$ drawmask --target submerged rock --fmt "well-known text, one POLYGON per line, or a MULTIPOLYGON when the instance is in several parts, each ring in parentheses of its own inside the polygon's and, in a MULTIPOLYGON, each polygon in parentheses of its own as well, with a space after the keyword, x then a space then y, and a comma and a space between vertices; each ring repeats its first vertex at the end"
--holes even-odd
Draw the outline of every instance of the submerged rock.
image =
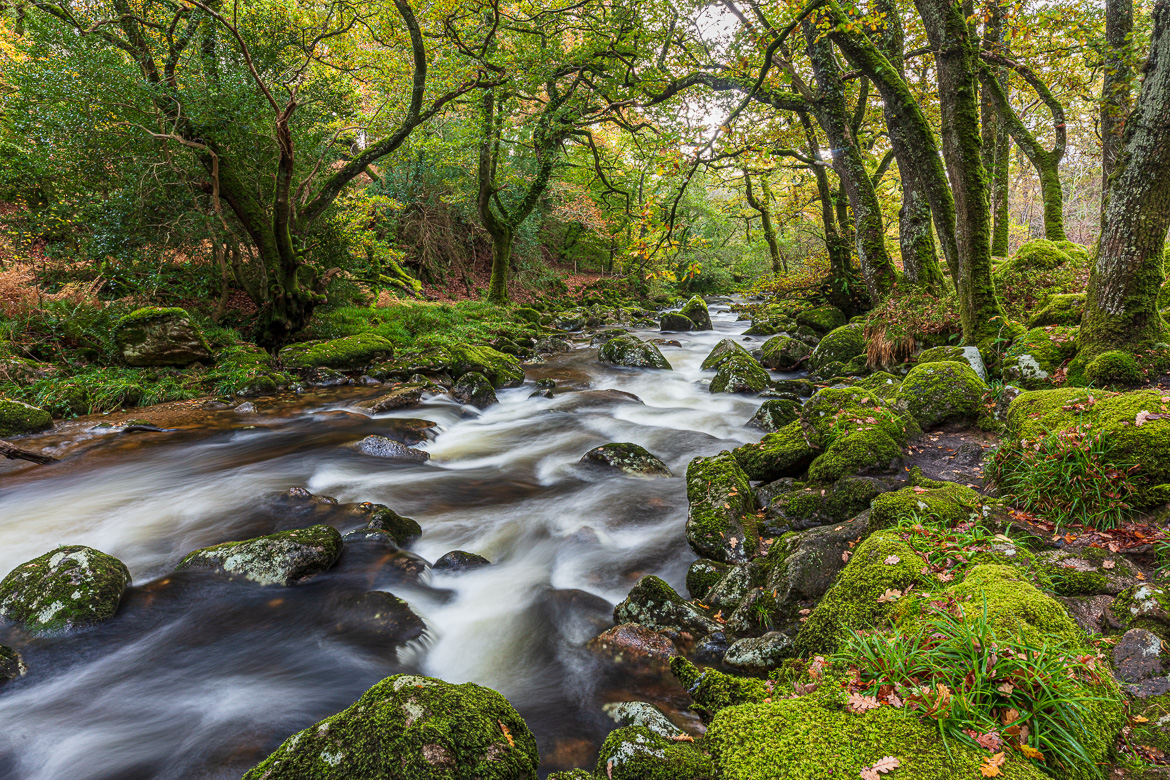
POLYGON ((124 316, 114 326, 115 340, 125 362, 132 366, 184 366, 197 361, 205 361, 211 358, 211 351, 199 328, 193 323, 188 313, 182 308, 142 308, 124 316))
POLYGON ((358 403, 357 406, 376 414, 415 405, 421 402, 426 385, 410 383, 398 385, 382 396, 358 403))
POLYGON ((594 448, 581 457, 581 463, 620 471, 627 474, 638 476, 672 476, 670 469, 658 458, 639 445, 631 443, 610 443, 594 448))
POLYGON ((128 568, 116 558, 92 548, 83 546, 69 546, 60 548, 18 566, 0 582, 0 619, 18 624, 34 634, 50 634, 92 625, 111 618, 116 612, 122 597, 131 580, 128 568))
POLYGON ((413 448, 391 438, 375 435, 370 435, 348 446, 363 454, 398 462, 417 463, 427 462, 430 458, 430 454, 424 451, 413 448))
POLYGON ((27 667, 19 653, 12 649, 6 646, 0 645, 0 686, 11 680, 17 679, 27 673, 27 667))
POLYGON ((485 408, 498 402, 493 386, 486 376, 477 372, 468 372, 459 378, 452 389, 451 394, 454 399, 462 404, 469 404, 481 409, 485 408))
POLYGON ((664 369, 668 370, 672 367, 655 345, 644 342, 632 335, 621 335, 608 340, 601 348, 598 354, 599 360, 603 363, 627 367, 664 369))
POLYGON ((193 551, 183 558, 177 569, 203 569, 264 585, 291 585, 326 571, 336 563, 342 548, 341 535, 331 526, 317 525, 307 528, 290 530, 243 541, 225 543, 193 551))
POLYGON ((667 666, 671 658, 678 654, 678 650, 670 639, 655 631, 642 625, 633 623, 622 623, 591 639, 587 645, 590 650, 617 664, 628 664, 638 666, 667 666))
POLYGON ((405 601, 385 591, 369 591, 354 597, 348 598, 332 610, 331 614, 339 629, 347 633, 354 632, 378 639, 381 646, 400 646, 420 638, 426 633, 426 624, 410 607, 405 601))
POLYGON ((492 563, 486 558, 470 552, 455 550, 445 554, 435 561, 432 571, 460 572, 487 566, 492 563))
POLYGON ((434 678, 398 674, 374 685, 352 707, 290 737, 267 759, 244 775, 244 780, 367 780, 378 776, 406 780, 536 780, 539 756, 533 735, 514 708, 497 692, 471 683, 453 685, 434 678))

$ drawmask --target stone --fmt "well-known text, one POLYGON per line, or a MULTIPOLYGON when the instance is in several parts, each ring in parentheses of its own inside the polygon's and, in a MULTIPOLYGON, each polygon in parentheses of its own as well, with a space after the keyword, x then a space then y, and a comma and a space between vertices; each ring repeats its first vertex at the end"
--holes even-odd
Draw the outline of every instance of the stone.
POLYGON ((735 671, 755 675, 766 675, 770 671, 780 666, 787 657, 791 656, 793 640, 789 635, 774 631, 766 633, 759 637, 752 637, 741 639, 730 645, 723 659, 723 664, 735 671))
POLYGON ((706 635, 719 629, 718 624, 703 613, 699 608, 683 599, 664 581, 651 574, 640 579, 625 599, 614 607, 614 623, 636 623, 651 629, 681 632, 685 631, 696 637, 706 635))
POLYGON ((689 319, 693 324, 693 330, 700 331, 711 330, 713 327, 707 305, 700 296, 694 296, 680 309, 679 314, 689 319))
POLYGON ((27 667, 19 653, 7 646, 0 645, 0 687, 2 687, 5 683, 25 675, 28 671, 27 667))
POLYGON ((841 310, 831 305, 825 305, 800 312, 796 317, 797 323, 808 327, 820 334, 825 334, 846 324, 847 318, 841 310))
POLYGON ((244 580, 262 585, 288 586, 301 582, 326 571, 336 563, 342 548, 341 535, 331 526, 317 525, 312 527, 279 532, 270 535, 237 542, 229 542, 196 550, 185 556, 178 566, 178 570, 208 570, 231 578, 244 580))
POLYGON ((716 345, 704 360, 700 367, 704 370, 716 370, 726 361, 737 355, 750 356, 746 349, 732 339, 723 339, 716 345))
POLYGON ((200 329, 193 323, 189 314, 182 308, 142 308, 125 315, 114 326, 115 341, 127 366, 185 366, 198 361, 207 361, 211 359, 212 353, 200 329))
POLYGON ((17 436, 46 430, 53 427, 52 417, 49 412, 23 402, 4 398, 0 398, 0 437, 17 436))
POLYGON ((301 369, 325 368, 339 370, 352 370, 367 366, 377 361, 392 358, 394 351, 393 343, 371 332, 337 339, 309 341, 291 344, 282 348, 278 354, 279 359, 286 368, 301 369))
POLYGON ((536 780, 539 758, 535 738, 517 712, 498 692, 470 683, 455 685, 433 678, 413 675, 394 675, 374 685, 352 707, 293 735, 265 760, 244 775, 244 780, 368 780, 376 777, 457 780, 536 780))
POLYGON ((655 345, 642 341, 633 335, 622 335, 608 340, 600 349, 598 355, 600 362, 620 366, 638 368, 650 368, 670 370, 671 366, 655 345))
POLYGON ((131 580, 128 568, 116 558, 93 548, 82 546, 66 546, 57 549, 18 566, 0 581, 0 620, 15 623, 33 634, 42 635, 66 632, 100 623, 113 617, 131 580))
POLYGON ((451 394, 456 401, 462 404, 469 405, 482 409, 498 402, 492 383, 484 375, 477 372, 468 372, 459 378, 452 389, 451 394))
POLYGON ((603 710, 608 717, 620 726, 643 726, 655 733, 665 737, 670 738, 683 734, 683 730, 674 725, 660 709, 649 703, 638 701, 628 701, 624 702, 613 702, 603 705, 603 710))
POLYGON ((670 639, 643 625, 631 623, 622 623, 608 630, 589 641, 588 648, 593 652, 604 657, 616 664, 629 664, 637 666, 667 666, 672 657, 678 655, 678 650, 670 639))
POLYGON ((982 356, 977 347, 973 346, 941 346, 926 349, 918 355, 916 361, 918 365, 934 362, 962 362, 968 364, 984 382, 988 381, 988 374, 982 356))
POLYGON ((911 370, 904 380, 899 390, 896 403, 899 409, 907 411, 925 431, 929 431, 949 422, 973 422, 986 413, 986 403, 989 398, 989 387, 969 364, 951 361, 930 363, 917 366, 911 370))
POLYGON ((488 346, 476 345, 462 345, 451 348, 448 363, 451 376, 456 380, 468 373, 475 372, 483 375, 489 380, 494 388, 518 387, 524 382, 524 371, 516 357, 498 351, 488 346))
POLYGON ((1138 584, 1138 569, 1122 555, 1110 553, 1103 548, 1068 548, 1040 551, 1036 556, 1036 562, 1053 583, 1053 592, 1062 596, 1116 595, 1128 588, 1138 584))
POLYGON ((837 362, 846 363, 855 357, 865 353, 866 345, 864 337, 864 327, 860 324, 851 324, 837 328, 825 335, 811 354, 808 360, 809 367, 812 371, 821 372, 829 365, 837 362))
POLYGON ((631 443, 610 443, 594 448, 583 455, 579 463, 617 471, 634 476, 654 477, 663 476, 668 477, 673 475, 670 469, 658 458, 639 445, 631 443))
POLYGON ((1018 384, 1028 389, 1039 389, 1052 385, 1054 373, 1076 354, 1078 327, 1047 326, 1029 330, 1014 341, 1004 355, 1002 363, 1003 381, 1018 384))
POLYGON ((698 641, 694 646, 692 653, 695 662, 707 665, 720 665, 729 647, 726 635, 722 630, 711 634, 698 641))
POLYGON ((1115 675, 1120 682, 1137 683, 1150 678, 1163 675, 1161 658, 1162 642, 1158 636, 1147 630, 1136 628, 1126 632, 1114 647, 1111 654, 1115 675))
POLYGON ((372 413, 377 414, 419 404, 426 388, 424 384, 398 384, 388 392, 376 398, 357 403, 357 407, 368 410, 372 413))
POLYGON ((660 318, 660 332, 688 332, 695 329, 693 321, 681 313, 673 312, 664 312, 660 318))
POLYGON ((761 364, 767 368, 779 371, 789 371, 795 369, 811 355, 813 351, 808 344, 785 333, 781 333, 769 339, 761 347, 761 364))
POLYGON ((801 404, 797 401, 786 399, 770 399, 763 403, 746 425, 755 428, 768 432, 774 432, 799 419, 801 404))
POLYGON ((432 570, 453 573, 458 573, 487 566, 492 563, 486 558, 477 554, 459 550, 447 552, 432 565, 432 570))
POLYGON ((1071 617, 1086 634, 1093 635, 1102 635, 1108 607, 1113 602, 1113 597, 1106 595, 1096 596, 1064 597, 1057 597, 1071 617))
POLYGON ((369 591, 354 597, 348 598, 332 610, 330 615, 340 629, 347 633, 358 633, 378 640, 380 648, 399 647, 423 637, 426 632, 426 624, 410 607, 405 601, 385 591, 369 591))
POLYGON ((745 352, 744 354, 733 354, 720 364, 715 375, 710 384, 709 389, 711 393, 758 393, 766 389, 770 382, 770 376, 758 361, 745 352))
POLYGON ((612 780, 714 780, 718 775, 714 764, 708 756, 690 742, 674 740, 660 735, 643 726, 631 726, 617 729, 609 734, 601 748, 595 770, 596 777, 612 780))
POLYGON ((430 460, 430 454, 424 451, 413 448, 393 439, 384 436, 370 435, 348 446, 362 454, 401 463, 422 463, 430 460))
POLYGON ((755 506, 747 476, 731 454, 725 452, 713 457, 694 459, 688 466, 687 473, 688 517, 686 525, 686 535, 691 548, 700 556, 725 563, 737 563, 745 561, 754 551, 759 541, 755 527, 755 506))

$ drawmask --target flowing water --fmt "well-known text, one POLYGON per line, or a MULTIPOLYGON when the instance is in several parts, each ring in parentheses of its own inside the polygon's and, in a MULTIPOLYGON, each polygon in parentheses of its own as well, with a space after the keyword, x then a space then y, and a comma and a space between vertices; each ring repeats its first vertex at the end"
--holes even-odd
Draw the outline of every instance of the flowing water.
MULTIPOLYGON (((0 779, 51 780, 238 778, 290 734, 348 706, 380 678, 407 671, 494 687, 514 704, 538 737, 543 771, 589 764, 611 724, 600 710, 605 701, 656 695, 604 669, 582 645, 610 624, 610 611, 642 574, 657 573, 681 591, 691 555, 685 541, 685 469, 689 460, 758 439, 759 432, 743 426, 759 404, 758 398, 709 394, 700 363, 718 341, 745 329, 724 306, 714 305, 714 332, 678 335, 681 347, 661 347, 675 371, 646 371, 603 366, 587 344, 528 369, 528 379, 554 378, 561 389, 553 398, 531 397, 533 384, 499 392, 500 403, 475 416, 441 395, 412 409, 371 417, 352 408, 355 401, 378 394, 377 388, 346 388, 310 394, 290 402, 260 401, 254 417, 224 410, 167 433, 111 434, 72 424, 36 443, 75 453, 51 467, 0 466, 0 574, 61 544, 86 544, 124 560, 135 580, 115 619, 72 636, 38 639, 0 628, 0 643, 18 646, 31 672, 0 689, 0 779), (195 548, 303 525, 270 498, 296 485, 347 502, 380 502, 422 524, 423 536, 409 552, 430 562, 454 548, 482 554, 495 565, 459 574, 432 572, 413 577, 410 554, 385 555, 349 544, 336 568, 303 584, 282 589, 227 582, 193 572, 170 573, 184 554, 195 548), (356 595, 372 589, 389 591, 408 602, 427 624, 426 637, 398 650, 346 610, 356 595), (343 444, 400 426, 404 417, 432 420, 438 435, 420 445, 433 456, 429 463, 404 466, 357 454, 343 444), (613 440, 639 443, 668 463, 675 478, 641 479, 583 469, 577 462, 588 449, 613 440)), ((664 685, 659 701, 678 696, 664 685)))

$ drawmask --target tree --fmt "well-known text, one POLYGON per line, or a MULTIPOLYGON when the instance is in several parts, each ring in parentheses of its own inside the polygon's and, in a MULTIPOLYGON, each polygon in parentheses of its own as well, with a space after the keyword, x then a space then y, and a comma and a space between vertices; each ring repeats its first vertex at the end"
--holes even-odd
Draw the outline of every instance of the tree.
POLYGON ((752 175, 745 166, 743 173, 745 196, 750 206, 760 214, 762 230, 768 247, 772 270, 773 274, 788 273, 787 264, 781 254, 772 217, 771 204, 772 198, 769 189, 766 175, 759 175, 760 187, 763 195, 762 199, 756 196, 753 190, 752 175))

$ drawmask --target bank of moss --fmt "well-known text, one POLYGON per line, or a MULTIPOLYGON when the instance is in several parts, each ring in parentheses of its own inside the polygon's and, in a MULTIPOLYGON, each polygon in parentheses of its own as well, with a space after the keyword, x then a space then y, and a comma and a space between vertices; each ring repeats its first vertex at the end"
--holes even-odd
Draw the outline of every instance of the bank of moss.
POLYGON ((0 397, 0 437, 16 436, 45 430, 52 427, 52 417, 49 412, 23 402, 0 397))
POLYGON ((808 470, 809 479, 819 482, 834 482, 844 477, 862 473, 875 473, 886 472, 899 467, 902 455, 901 447, 882 429, 873 427, 853 431, 837 439, 813 461, 808 470))

